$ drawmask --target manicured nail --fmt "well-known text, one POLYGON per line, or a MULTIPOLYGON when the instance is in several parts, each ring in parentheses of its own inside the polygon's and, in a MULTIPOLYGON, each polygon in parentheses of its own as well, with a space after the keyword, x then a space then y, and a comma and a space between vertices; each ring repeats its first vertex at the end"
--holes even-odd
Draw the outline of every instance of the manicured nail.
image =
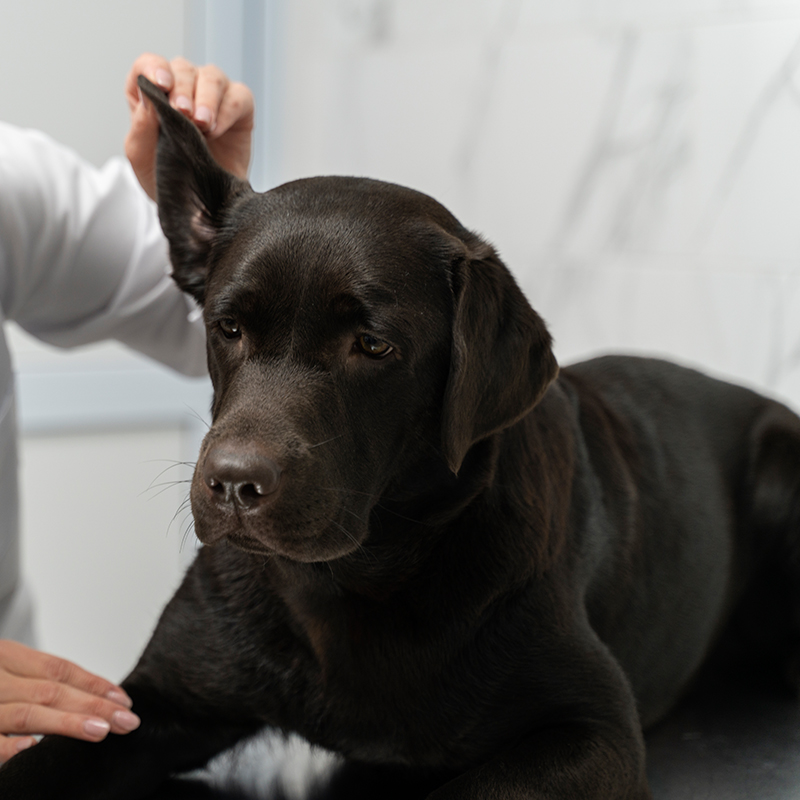
POLYGON ((36 739, 29 737, 19 738, 15 743, 15 751, 18 753, 29 748, 35 744, 36 744, 36 739))
POLYGON ((168 90, 172 88, 173 80, 171 73, 163 68, 158 68, 155 73, 155 83, 163 89, 168 90))
POLYGON ((106 736, 110 730, 110 724, 104 720, 90 719, 84 722, 83 727, 84 733, 91 738, 101 738, 106 736))
POLYGON ((175 107, 179 110, 191 114, 193 106, 191 99, 183 95, 179 95, 175 100, 175 107))
POLYGON ((112 722, 118 727, 127 732, 133 731, 141 725, 141 720, 137 715, 127 711, 115 711, 112 716, 112 722))
POLYGON ((132 701, 128 695, 119 690, 110 690, 106 695, 106 699, 107 699, 119 705, 125 706, 127 708, 132 708, 132 701))
POLYGON ((196 110, 194 116, 195 121, 203 124, 211 128, 212 114, 211 109, 206 106, 199 106, 196 110))

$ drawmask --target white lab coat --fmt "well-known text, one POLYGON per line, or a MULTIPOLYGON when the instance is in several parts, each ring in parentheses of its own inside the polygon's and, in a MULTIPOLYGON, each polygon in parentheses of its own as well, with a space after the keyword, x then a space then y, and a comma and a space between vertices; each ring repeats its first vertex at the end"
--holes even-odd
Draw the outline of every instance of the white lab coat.
MULTIPOLYGON (((199 322, 189 322, 190 301, 179 291, 170 278, 166 243, 159 226, 155 207, 140 188, 129 165, 122 159, 113 159, 100 171, 41 133, 0 123, 0 323, 12 319, 35 337, 52 344, 66 347, 114 338, 188 375, 202 375, 205 370, 205 336, 199 322)), ((32 643, 31 603, 19 576, 19 553, 16 424, 12 366, 3 328, 0 324, 0 637, 32 643)))

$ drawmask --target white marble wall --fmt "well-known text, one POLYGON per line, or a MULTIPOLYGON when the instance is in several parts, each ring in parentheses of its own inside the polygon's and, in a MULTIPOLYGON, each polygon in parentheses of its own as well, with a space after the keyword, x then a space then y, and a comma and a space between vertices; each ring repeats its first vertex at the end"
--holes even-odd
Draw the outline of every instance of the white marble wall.
POLYGON ((292 0, 285 4, 285 72, 283 84, 283 179, 322 173, 362 174, 407 184, 436 196, 467 224, 494 242, 553 331, 561 362, 608 350, 664 354, 779 394, 800 409, 800 0, 341 0, 292 0))

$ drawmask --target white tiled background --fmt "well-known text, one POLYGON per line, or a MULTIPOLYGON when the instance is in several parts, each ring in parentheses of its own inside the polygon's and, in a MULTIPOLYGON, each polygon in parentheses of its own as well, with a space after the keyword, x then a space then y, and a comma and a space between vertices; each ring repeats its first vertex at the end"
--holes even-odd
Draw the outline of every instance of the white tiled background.
MULTIPOLYGON (((120 149, 126 123, 119 85, 134 54, 146 48, 203 50, 183 31, 198 14, 206 14, 206 40, 229 38, 231 20, 262 19, 265 52, 258 73, 248 73, 259 89, 259 148, 258 186, 319 173, 360 174, 404 183, 431 194, 496 244, 533 304, 551 325, 561 362, 609 350, 663 354, 775 393, 800 410, 800 0, 282 0, 207 0, 54 4, 46 0, 0 1, 0 66, 8 78, 0 84, 0 112, 8 121, 36 122, 97 161, 120 149)), ((59 642, 82 644, 69 654, 123 673, 141 641, 111 662, 86 644, 88 629, 100 643, 113 640, 107 612, 87 624, 87 603, 66 609, 67 597, 85 593, 93 575, 69 581, 82 566, 80 554, 75 565, 40 576, 42 608, 60 606, 59 642)), ((124 512, 131 527, 119 533, 121 565, 133 558, 141 575, 149 558, 163 559, 146 537, 136 558, 124 554, 135 529, 157 529, 176 550, 181 535, 166 532, 178 493, 162 514, 124 512)), ((39 436, 24 445, 27 508, 42 503, 34 484, 65 441, 39 436)), ((159 469, 142 478, 120 473, 124 465, 147 461, 121 430, 104 457, 120 463, 105 472, 138 496, 159 469)), ((126 586, 112 599, 118 609, 159 606, 173 577, 139 595, 126 586)), ((94 484, 68 487, 78 516, 113 497, 111 512, 123 501, 94 484)), ((46 553, 58 524, 29 510, 26 538, 46 553)), ((147 441, 152 458, 177 458, 175 432, 153 430, 147 441)), ((235 46, 214 55, 235 78, 248 71, 235 46)), ((18 358, 22 370, 36 357, 23 346, 18 358)), ((39 575, 42 555, 31 556, 29 569, 39 575)), ((125 629, 113 642, 132 640, 125 629)))

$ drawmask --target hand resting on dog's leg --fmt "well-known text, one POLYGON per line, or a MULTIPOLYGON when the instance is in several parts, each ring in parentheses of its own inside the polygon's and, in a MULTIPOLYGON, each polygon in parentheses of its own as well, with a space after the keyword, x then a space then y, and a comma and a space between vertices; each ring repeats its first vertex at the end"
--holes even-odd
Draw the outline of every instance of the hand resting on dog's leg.
POLYGON ((30 734, 48 734, 57 733, 94 742, 102 740, 110 732, 127 733, 139 726, 139 717, 130 711, 131 699, 119 686, 86 671, 66 660, 42 653, 12 641, 0 640, 0 761, 5 761, 36 742, 30 734))
POLYGON ((203 766, 209 758, 271 723, 269 708, 253 703, 253 697, 269 691, 269 671, 256 662, 247 666, 250 658, 258 659, 260 651, 242 652, 241 636, 253 634, 248 625, 231 626, 230 620, 238 615, 235 597, 220 596, 210 602, 202 596, 209 581, 218 581, 218 575, 209 572, 202 554, 190 569, 179 590, 167 606, 152 639, 134 671, 122 682, 141 718, 141 726, 128 736, 108 738, 92 745, 59 736, 47 736, 33 750, 21 753, 0 767, 3 800, 62 800, 66 795, 88 800, 135 800, 146 797, 169 776, 203 766), (73 787, 74 795, 63 793, 66 786, 73 787), (238 691, 239 701, 230 700, 238 691))

